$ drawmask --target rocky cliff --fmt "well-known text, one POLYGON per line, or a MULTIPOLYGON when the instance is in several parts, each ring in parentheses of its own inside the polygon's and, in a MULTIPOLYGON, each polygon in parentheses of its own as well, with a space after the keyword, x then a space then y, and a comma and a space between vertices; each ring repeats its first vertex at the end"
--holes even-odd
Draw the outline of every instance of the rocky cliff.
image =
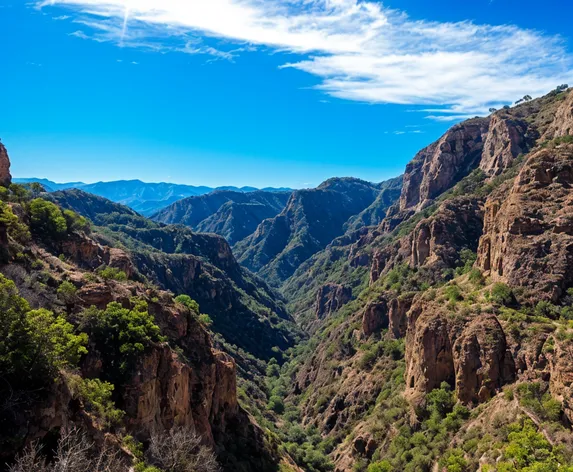
POLYGON ((571 246, 568 214, 571 210, 572 150, 569 122, 573 92, 557 90, 542 98, 496 112, 489 118, 470 120, 452 128, 442 138, 419 153, 406 169, 400 200, 376 227, 355 227, 307 260, 282 286, 292 312, 313 333, 307 349, 294 358, 298 367, 285 381, 286 386, 294 383, 287 396, 287 409, 297 404, 307 431, 319 431, 335 471, 362 470, 374 462, 383 470, 449 470, 449 457, 460 457, 466 470, 476 470, 506 460, 511 439, 502 428, 524 428, 527 423, 556 451, 569 448, 573 437, 570 422, 571 344, 571 246), (478 450, 471 445, 477 434, 489 435, 498 441, 495 452, 488 440, 477 440, 478 450), (342 288, 351 289, 352 297, 342 296, 342 288))
POLYGON ((573 222, 571 215, 573 201, 570 186, 573 181, 573 145, 559 145, 533 153, 517 177, 508 195, 488 200, 485 211, 484 236, 480 239, 478 265, 495 280, 506 282, 511 286, 519 286, 527 289, 522 296, 534 300, 558 301, 573 283, 573 275, 570 269, 573 259, 573 222))
POLYGON ((9 186, 12 180, 10 172, 10 160, 6 149, 4 145, 0 141, 0 185, 5 187, 9 186))

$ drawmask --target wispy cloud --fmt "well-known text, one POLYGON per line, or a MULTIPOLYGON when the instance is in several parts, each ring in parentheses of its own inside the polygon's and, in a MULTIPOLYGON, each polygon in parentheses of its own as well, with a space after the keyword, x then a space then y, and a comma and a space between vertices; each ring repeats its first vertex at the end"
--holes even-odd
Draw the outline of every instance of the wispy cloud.
POLYGON ((216 58, 231 60, 243 51, 256 47, 274 52, 284 51, 301 57, 282 66, 298 69, 317 76, 321 81, 317 88, 334 97, 364 102, 432 106, 430 118, 448 121, 486 112, 489 107, 511 102, 517 97, 527 94, 534 96, 545 93, 559 83, 573 81, 573 60, 562 38, 509 25, 477 25, 470 22, 445 23, 412 20, 403 12, 386 8, 379 2, 360 0, 47 0, 40 3, 41 8, 51 5, 67 8, 76 21, 91 29, 91 37, 100 41, 113 41, 122 46, 140 47, 158 51, 173 50, 195 54, 207 54, 216 58))

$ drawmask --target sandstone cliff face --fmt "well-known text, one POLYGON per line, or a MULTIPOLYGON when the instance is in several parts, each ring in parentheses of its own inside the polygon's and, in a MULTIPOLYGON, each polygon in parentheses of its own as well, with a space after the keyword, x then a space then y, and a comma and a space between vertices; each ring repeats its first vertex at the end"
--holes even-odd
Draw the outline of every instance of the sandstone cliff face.
POLYGON ((557 110, 553 121, 549 127, 543 137, 546 139, 551 139, 568 135, 573 135, 573 92, 569 91, 567 96, 557 110))
POLYGON ((11 184, 12 178, 10 172, 10 160, 6 149, 4 145, 0 141, 0 185, 7 187, 11 184))
POLYGON ((489 123, 489 118, 485 119, 472 119, 453 127, 438 141, 418 153, 414 159, 406 167, 402 192, 400 199, 400 211, 414 209, 418 210, 425 207, 430 201, 449 188, 472 170, 479 162, 483 149, 489 123))
POLYGON ((400 263, 406 263, 412 267, 427 267, 436 270, 447 268, 453 268, 458 261, 460 250, 467 248, 475 250, 482 232, 483 218, 482 203, 480 199, 463 197, 444 202, 435 214, 419 222, 411 233, 405 236, 392 245, 377 251, 373 254, 370 273, 370 280, 371 284, 377 281, 381 276, 400 263))
POLYGON ((365 336, 367 337, 384 329, 388 329, 392 336, 397 339, 405 336, 407 325, 407 315, 412 303, 412 296, 407 296, 399 297, 391 292, 385 292, 375 301, 371 302, 364 307, 362 314, 362 330, 365 336))
POLYGON ((322 319, 335 312, 338 310, 352 298, 352 291, 350 287, 337 284, 326 284, 321 287, 317 294, 315 313, 317 319, 322 319))
POLYGON ((516 369, 502 328, 495 315, 480 315, 472 319, 452 320, 442 314, 438 307, 419 301, 410 313, 406 345, 406 396, 416 403, 422 400, 426 393, 446 382, 455 388, 458 398, 465 403, 477 403, 488 399, 504 385, 514 380, 516 369))
POLYGON ((573 274, 570 270, 573 259, 573 196, 569 188, 573 182, 573 145, 563 145, 554 149, 543 149, 531 156, 517 178, 507 198, 503 201, 494 198, 487 201, 485 213, 484 235, 480 240, 477 265, 484 270, 490 272, 492 279, 505 282, 513 286, 522 286, 530 289, 525 297, 557 301, 573 283, 573 274))
POLYGON ((499 175, 512 164, 513 160, 520 154, 527 152, 529 145, 527 137, 528 126, 527 122, 503 117, 499 112, 492 116, 479 167, 489 176, 499 175))

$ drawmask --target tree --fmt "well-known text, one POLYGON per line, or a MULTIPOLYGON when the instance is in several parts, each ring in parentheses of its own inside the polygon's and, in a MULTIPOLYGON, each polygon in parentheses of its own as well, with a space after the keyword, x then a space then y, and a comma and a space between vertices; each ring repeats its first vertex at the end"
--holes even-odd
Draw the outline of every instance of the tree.
POLYGON ((51 202, 38 198, 31 201, 29 208, 31 229, 33 233, 41 237, 47 237, 51 239, 58 239, 64 236, 67 232, 68 228, 66 220, 59 207, 51 202))
POLYGON ((77 289, 74 284, 68 281, 63 281, 60 285, 57 291, 57 294, 61 301, 67 305, 68 307, 74 304, 77 300, 77 289))
POLYGON ((120 303, 112 302, 103 311, 92 308, 85 310, 81 315, 82 325, 89 333, 91 338, 96 344, 103 357, 105 371, 108 378, 114 382, 120 380, 133 368, 138 356, 154 343, 161 342, 165 339, 160 334, 160 329, 155 323, 153 316, 148 313, 146 302, 139 303, 132 309, 124 308, 120 303))
POLYGON ((70 232, 79 232, 90 233, 90 225, 89 221, 85 218, 70 210, 64 210, 63 215, 66 221, 67 225, 67 230, 70 232))
POLYGON ((494 113, 498 110, 495 108, 491 107, 490 109, 489 107, 489 111, 490 113, 494 113))
POLYGON ((73 326, 65 320, 64 316, 59 316, 45 309, 31 310, 27 301, 20 297, 14 282, 0 274, 0 344, 0 372, 17 383, 41 382, 50 378, 60 369, 70 365, 76 365, 79 361, 81 356, 87 353, 86 347, 88 339, 85 333, 75 335, 73 326))

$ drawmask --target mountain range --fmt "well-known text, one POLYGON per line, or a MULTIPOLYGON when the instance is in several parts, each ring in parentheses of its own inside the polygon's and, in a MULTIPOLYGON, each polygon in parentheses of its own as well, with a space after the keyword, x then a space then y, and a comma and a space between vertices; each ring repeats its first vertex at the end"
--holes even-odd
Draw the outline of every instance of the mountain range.
MULTIPOLYGON (((126 205, 144 216, 150 216, 178 200, 191 196, 203 195, 218 190, 227 190, 245 193, 260 190, 253 187, 237 187, 229 186, 213 188, 205 186, 196 186, 166 183, 148 183, 137 180, 125 180, 87 184, 80 182, 58 183, 43 178, 14 178, 14 183, 29 183, 36 182, 42 184, 47 191, 54 191, 74 188, 106 198, 112 201, 126 205)), ((292 189, 284 188, 270 188, 260 189, 266 192, 288 192, 292 189)))
POLYGON ((412 157, 402 176, 378 184, 351 178, 331 178, 316 188, 277 193, 218 191, 181 200, 148 219, 128 207, 75 188, 52 191, 12 185, 7 150, 0 144, 0 420, 0 460, 21 468, 48 460, 64 463, 73 445, 68 431, 81 431, 102 462, 118 459, 111 471, 190 470, 164 464, 161 457, 184 457, 196 470, 254 472, 571 472, 573 463, 573 90, 563 85, 545 96, 461 122, 412 157), (182 440, 192 433, 200 436, 194 443, 182 440))

